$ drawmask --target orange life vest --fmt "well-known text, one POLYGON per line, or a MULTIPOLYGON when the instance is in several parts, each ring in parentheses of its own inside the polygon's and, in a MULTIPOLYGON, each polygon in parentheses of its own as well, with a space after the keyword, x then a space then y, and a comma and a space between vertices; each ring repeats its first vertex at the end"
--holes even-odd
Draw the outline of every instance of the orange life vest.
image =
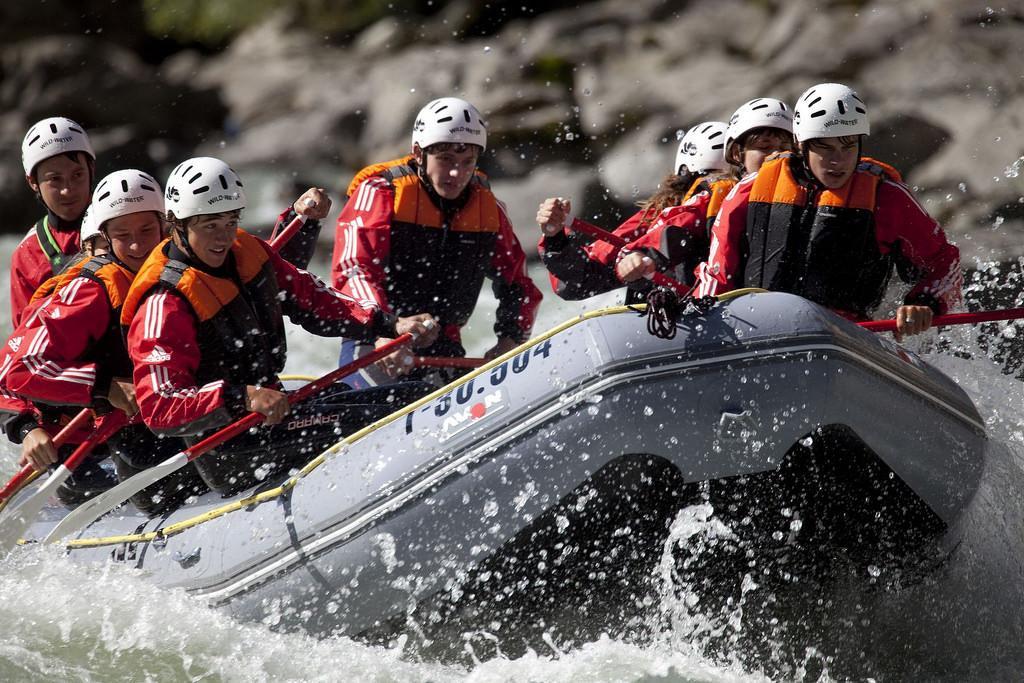
POLYGON ((853 175, 844 186, 835 190, 824 188, 810 180, 797 180, 805 175, 801 158, 790 153, 782 153, 769 158, 758 172, 751 189, 747 214, 744 285, 794 293, 831 308, 847 311, 863 317, 881 301, 892 269, 892 259, 880 252, 875 234, 874 215, 878 187, 886 178, 899 182, 900 176, 891 166, 866 157, 862 159, 853 175))
POLYGON ((286 355, 286 340, 276 275, 267 252, 258 239, 239 229, 227 260, 235 278, 216 275, 170 256, 172 240, 166 240, 153 251, 141 268, 127 295, 121 314, 121 326, 127 330, 145 298, 160 289, 173 291, 187 301, 196 317, 201 360, 196 379, 203 383, 220 379, 239 384, 266 384, 276 382, 276 375, 283 369, 286 355))
POLYGON ((501 207, 490 189, 485 173, 476 171, 464 195, 456 200, 441 200, 430 194, 420 178, 411 156, 367 167, 358 173, 349 188, 351 194, 360 183, 373 176, 385 179, 394 192, 394 200, 385 286, 390 304, 397 315, 402 316, 425 312, 430 313, 444 326, 464 326, 472 313, 485 277, 489 274, 493 252, 501 224, 501 207))

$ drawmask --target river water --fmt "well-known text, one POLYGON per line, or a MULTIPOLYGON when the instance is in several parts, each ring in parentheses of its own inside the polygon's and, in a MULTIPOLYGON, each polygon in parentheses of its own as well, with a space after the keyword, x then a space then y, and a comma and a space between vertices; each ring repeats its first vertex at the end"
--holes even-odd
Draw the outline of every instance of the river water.
MULTIPOLYGON (((470 648, 458 663, 422 661, 406 653, 401 640, 387 647, 371 646, 342 637, 319 640, 296 634, 274 632, 262 624, 239 623, 180 592, 155 589, 144 577, 119 567, 84 567, 72 563, 52 548, 21 548, 0 563, 0 616, 6 633, 0 643, 0 681, 626 681, 769 681, 767 673, 742 669, 728 652, 706 655, 692 623, 686 623, 688 591, 685 586, 662 585, 659 604, 650 605, 651 620, 660 626, 639 645, 626 639, 597 635, 591 642, 566 644, 550 638, 521 655, 477 660, 470 648)), ((935 339, 915 342, 916 348, 969 391, 986 421, 1002 465, 1018 476, 1024 469, 1024 396, 1018 381, 1001 373, 1000 364, 988 359, 971 332, 963 328, 945 335, 959 354, 931 352, 935 339)), ((337 346, 291 328, 289 372, 317 375, 333 367, 337 346)), ((666 558, 674 545, 696 535, 713 535, 717 526, 713 511, 697 506, 681 511, 666 546, 666 558)), ((536 328, 539 332, 596 304, 613 302, 614 296, 581 304, 557 302, 546 283, 541 287, 548 294, 536 328)), ((493 320, 493 298, 486 292, 468 338, 469 355, 479 355, 491 343, 490 324, 493 320)), ((803 680, 839 680, 845 677, 817 655, 813 636, 806 645, 806 666, 798 665, 788 677, 803 680)), ((991 659, 999 644, 980 653, 974 645, 950 652, 945 643, 934 643, 936 651, 945 648, 952 659, 979 657, 991 659)), ((989 668, 990 677, 1020 678, 1024 663, 1012 659, 989 668)), ((0 447, 0 475, 5 481, 14 471, 15 448, 5 442, 0 447)), ((0 262, 7 261, 15 240, 0 239, 0 262)), ((9 330, 7 297, 3 298, 1 330, 9 330)), ((921 626, 910 616, 896 627, 912 631, 921 626)), ((655 581, 674 579, 663 567, 653 569, 655 581)), ((881 678, 891 678, 901 667, 886 665, 879 672, 881 678)), ((745 627, 740 613, 731 625, 738 633, 745 627)), ((1018 529, 1022 520, 1009 520, 1008 525, 1018 529)), ((7 292, 6 274, 0 287, 7 292)), ((983 623, 984 614, 972 615, 983 623)))

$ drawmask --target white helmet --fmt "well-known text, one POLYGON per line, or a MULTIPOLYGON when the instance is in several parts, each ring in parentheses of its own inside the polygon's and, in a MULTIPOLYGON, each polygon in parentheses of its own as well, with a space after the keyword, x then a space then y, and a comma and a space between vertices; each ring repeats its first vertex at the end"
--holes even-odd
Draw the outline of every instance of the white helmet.
POLYGON ((27 131, 22 144, 22 160, 26 176, 30 176, 35 168, 40 162, 63 153, 74 152, 83 152, 94 160, 96 158, 88 136, 83 127, 68 118, 60 117, 51 117, 37 122, 27 131))
POLYGON ((164 213, 164 201, 161 189, 157 181, 147 173, 134 169, 126 169, 109 174, 99 182, 93 194, 89 211, 99 230, 106 221, 119 216, 150 211, 157 212, 162 218, 164 213))
POLYGON ((211 157, 196 157, 180 163, 171 173, 166 183, 165 200, 165 209, 177 219, 182 219, 200 215, 213 214, 243 209, 246 204, 246 197, 240 177, 225 162, 211 157))
POLYGON ((454 97, 446 97, 432 101, 422 108, 417 115, 413 128, 412 143, 424 150, 431 145, 443 142, 479 145, 482 150, 486 149, 487 128, 482 116, 477 108, 463 99, 454 97))
POLYGON ((865 105, 853 89, 845 85, 834 83, 824 83, 809 88, 797 101, 794 112, 793 132, 798 142, 804 142, 811 139, 869 134, 869 122, 865 105))
POLYGON ((712 120, 695 125, 685 134, 680 142, 676 156, 674 172, 678 173, 681 166, 685 164, 691 172, 704 172, 714 170, 726 170, 730 168, 725 158, 725 138, 728 124, 712 120))
POLYGON ((772 98, 758 98, 741 105, 730 118, 726 139, 726 147, 746 133, 754 129, 766 127, 779 129, 792 134, 793 124, 793 118, 787 105, 780 100, 772 98))
POLYGON ((81 222, 80 231, 80 242, 83 246, 90 240, 100 235, 99 225, 97 221, 93 220, 92 213, 92 205, 86 209, 81 222))

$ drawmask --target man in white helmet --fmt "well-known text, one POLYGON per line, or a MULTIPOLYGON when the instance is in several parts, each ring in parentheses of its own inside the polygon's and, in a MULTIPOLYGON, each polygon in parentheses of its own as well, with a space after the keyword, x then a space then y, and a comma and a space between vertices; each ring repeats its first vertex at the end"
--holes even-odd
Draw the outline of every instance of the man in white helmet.
MULTIPOLYGON (((476 304, 485 277, 491 278, 498 305, 494 329, 498 342, 485 354, 488 359, 502 354, 528 339, 542 295, 526 273, 526 259, 502 204, 493 196, 485 176, 475 167, 486 146, 487 127, 477 108, 463 99, 448 97, 431 101, 418 114, 413 127, 411 155, 367 167, 357 174, 348 188, 349 199, 338 219, 332 268, 333 285, 358 300, 368 310, 379 310, 404 315, 430 313, 443 328, 437 342, 419 353, 434 356, 465 356, 460 335, 476 304)), ((412 358, 404 349, 383 360, 377 368, 345 380, 359 387, 385 383, 412 370, 412 358)), ((341 363, 348 362, 370 346, 347 341, 342 344, 341 363)))
POLYGON ((10 288, 13 326, 17 327, 25 306, 38 286, 61 270, 79 250, 81 220, 89 204, 95 169, 95 156, 88 135, 82 126, 67 118, 54 117, 40 120, 28 130, 22 144, 22 160, 26 181, 47 212, 36 223, 12 254, 10 288))
MULTIPOLYGON (((365 310, 351 297, 330 288, 313 275, 290 264, 263 241, 239 228, 240 214, 247 200, 240 177, 222 160, 202 156, 180 163, 171 173, 164 193, 173 238, 156 247, 142 266, 125 299, 120 316, 134 368, 135 397, 145 424, 158 435, 195 438, 253 412, 262 414, 269 429, 238 437, 194 464, 209 487, 226 494, 252 486, 264 476, 304 464, 337 438, 336 428, 345 429, 384 415, 368 407, 364 413, 341 415, 341 408, 313 413, 307 427, 292 427, 286 418, 292 411, 280 382, 287 351, 284 316, 313 334, 367 339, 392 338, 409 331, 428 344, 436 333, 428 316, 399 318, 379 310, 365 310)), ((404 397, 355 397, 360 405, 386 405, 383 414, 390 413, 404 397)), ((330 200, 321 195, 312 218, 321 218, 329 211, 330 200)), ((308 409, 308 403, 295 408, 296 412, 308 409)), ((355 394, 342 385, 340 393, 355 394)))
POLYGON ((897 310, 898 335, 921 333, 930 327, 933 315, 945 313, 962 300, 959 250, 947 240, 940 226, 926 213, 892 167, 861 155, 862 139, 870 132, 866 106, 853 90, 842 84, 826 83, 809 88, 797 101, 793 126, 797 152, 778 156, 739 183, 723 205, 714 229, 708 261, 700 266, 700 295, 713 295, 741 287, 756 287, 794 293, 828 307, 854 320, 867 320, 883 298, 894 264, 902 277, 914 285, 897 310))

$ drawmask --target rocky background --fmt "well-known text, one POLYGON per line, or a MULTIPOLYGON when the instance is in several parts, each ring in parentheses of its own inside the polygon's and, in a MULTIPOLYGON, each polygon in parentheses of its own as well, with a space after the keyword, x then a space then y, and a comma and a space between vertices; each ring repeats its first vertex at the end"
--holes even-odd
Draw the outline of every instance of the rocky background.
POLYGON ((325 184, 339 201, 354 170, 407 152, 414 113, 433 97, 457 93, 478 105, 490 122, 490 147, 483 162, 530 252, 537 240, 532 218, 539 200, 554 194, 573 198, 579 212, 610 228, 627 216, 634 201, 647 196, 670 169, 677 139, 687 127, 703 120, 726 119, 739 104, 756 96, 775 96, 790 102, 813 83, 834 79, 855 86, 869 106, 873 129, 867 152, 896 165, 964 251, 965 261, 1014 258, 1024 254, 1024 66, 1024 5, 992 6, 970 0, 737 0, 552 2, 535 5, 474 0, 438 1, 192 0, 108 1, 36 0, 4 3, 0 15, 0 227, 23 232, 39 213, 20 168, 20 141, 29 124, 48 115, 68 115, 88 127, 100 157, 99 174, 133 165, 163 176, 180 160, 194 154, 218 155, 235 165, 251 189, 250 221, 267 222, 299 185, 325 184))

